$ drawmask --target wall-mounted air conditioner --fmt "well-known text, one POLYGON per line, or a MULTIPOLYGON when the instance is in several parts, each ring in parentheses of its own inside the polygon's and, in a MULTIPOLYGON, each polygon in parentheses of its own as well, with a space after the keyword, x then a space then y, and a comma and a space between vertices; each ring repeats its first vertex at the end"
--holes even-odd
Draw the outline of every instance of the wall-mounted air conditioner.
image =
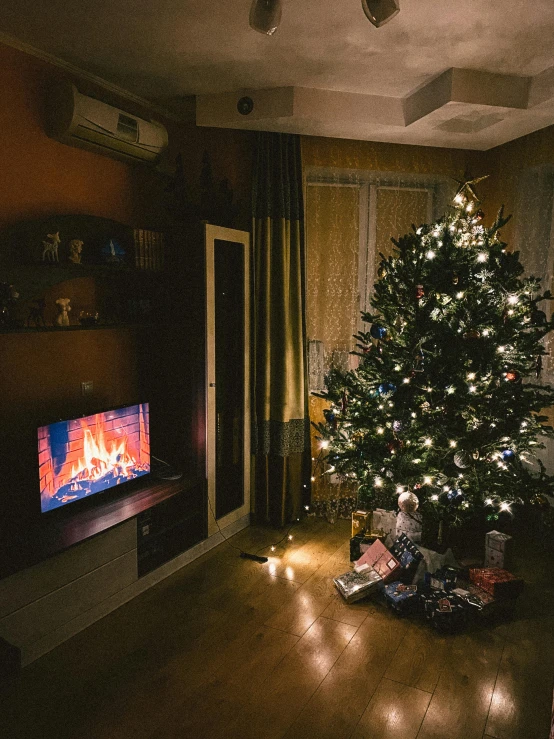
POLYGON ((147 162, 157 162, 161 154, 168 145, 167 129, 159 122, 145 120, 91 97, 82 94, 68 81, 57 84, 49 90, 47 102, 47 135, 63 143, 91 150, 120 159, 147 162))

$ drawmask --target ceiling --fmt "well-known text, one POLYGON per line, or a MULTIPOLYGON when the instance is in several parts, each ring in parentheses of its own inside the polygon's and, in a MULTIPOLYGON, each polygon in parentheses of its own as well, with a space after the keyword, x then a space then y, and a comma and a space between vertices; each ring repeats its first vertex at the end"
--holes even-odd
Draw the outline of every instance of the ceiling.
POLYGON ((197 96, 197 124, 204 125, 286 131, 349 138, 478 149, 487 149, 554 123, 554 2, 550 0, 400 0, 400 14, 378 30, 367 21, 359 0, 283 0, 283 17, 275 36, 268 37, 249 29, 248 18, 251 1, 161 0, 1 0, 0 29, 8 43, 27 45, 178 113, 191 96, 197 96), (236 109, 237 100, 246 93, 255 103, 251 115, 240 115, 236 109))

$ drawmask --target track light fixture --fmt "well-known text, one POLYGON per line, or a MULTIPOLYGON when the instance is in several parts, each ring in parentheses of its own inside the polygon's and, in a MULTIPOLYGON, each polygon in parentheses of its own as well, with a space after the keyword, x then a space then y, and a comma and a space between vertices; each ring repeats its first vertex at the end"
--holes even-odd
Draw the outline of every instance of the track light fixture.
POLYGON ((250 12, 249 21, 250 27, 259 32, 270 36, 274 34, 280 22, 282 10, 281 0, 253 0, 250 12))
POLYGON ((397 15, 400 9, 399 4, 399 0, 362 0, 362 7, 365 14, 372 24, 377 28, 383 25, 397 15))
MULTIPOLYGON (((249 21, 251 28, 265 35, 272 36, 276 31, 281 20, 282 8, 282 0, 253 0, 250 12, 249 21)), ((383 25, 397 15, 400 9, 398 0, 362 0, 362 8, 369 21, 377 28, 383 25)))

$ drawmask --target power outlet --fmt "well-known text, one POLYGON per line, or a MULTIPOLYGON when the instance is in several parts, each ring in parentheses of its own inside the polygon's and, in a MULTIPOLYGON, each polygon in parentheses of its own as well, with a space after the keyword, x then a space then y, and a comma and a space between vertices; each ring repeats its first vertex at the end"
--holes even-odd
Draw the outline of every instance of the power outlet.
POLYGON ((84 381, 82 382, 81 383, 81 391, 83 396, 91 395, 93 392, 94 387, 93 385, 93 381, 84 381))

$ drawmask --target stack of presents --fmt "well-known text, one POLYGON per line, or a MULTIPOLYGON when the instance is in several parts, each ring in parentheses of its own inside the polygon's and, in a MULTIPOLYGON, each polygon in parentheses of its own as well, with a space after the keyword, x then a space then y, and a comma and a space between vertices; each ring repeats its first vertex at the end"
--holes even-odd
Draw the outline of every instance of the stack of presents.
POLYGON ((429 551, 417 546, 421 539, 421 523, 418 516, 377 510, 373 512, 357 511, 353 513, 350 549, 355 568, 334 579, 334 583, 346 602, 353 603, 375 593, 380 593, 392 610, 399 614, 415 614, 423 616, 438 630, 451 631, 457 629, 473 617, 479 618, 503 611, 510 611, 523 587, 523 581, 505 569, 510 553, 511 536, 495 531, 486 534, 486 551, 484 567, 464 569, 443 565, 433 572, 427 571, 425 554, 429 551))

